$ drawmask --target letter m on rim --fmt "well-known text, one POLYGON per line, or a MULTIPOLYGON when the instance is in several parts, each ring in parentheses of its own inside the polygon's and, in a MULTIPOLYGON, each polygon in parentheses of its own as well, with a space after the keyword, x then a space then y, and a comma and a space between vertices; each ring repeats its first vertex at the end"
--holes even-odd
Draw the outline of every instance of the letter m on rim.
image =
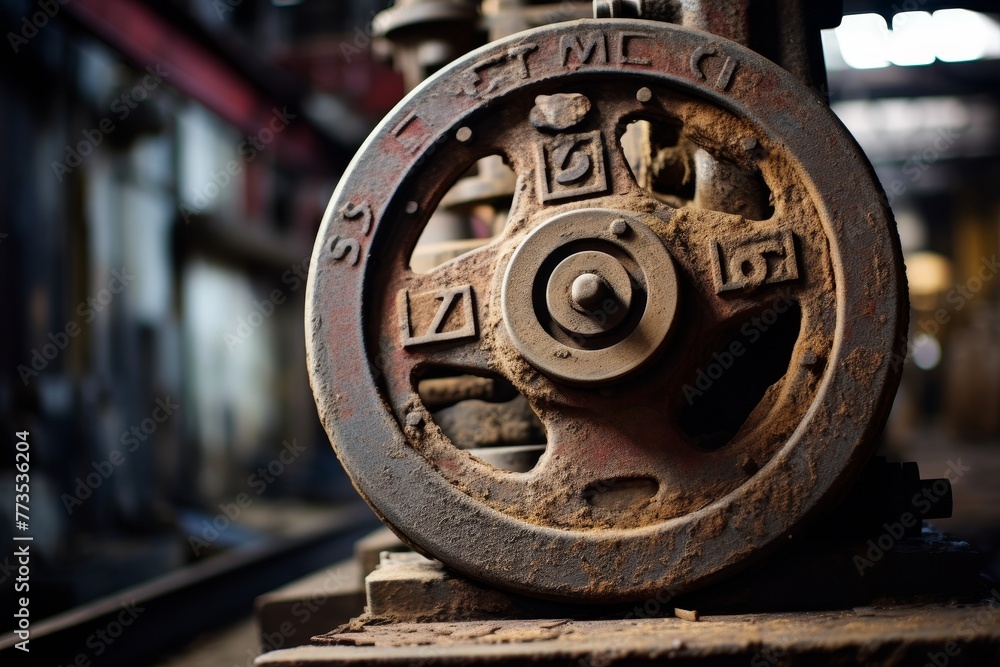
POLYGON ((570 56, 574 54, 576 61, 575 67, 589 63, 593 59, 599 63, 608 63, 606 34, 599 31, 587 33, 561 36, 559 48, 561 56, 561 63, 564 68, 570 64, 570 56))

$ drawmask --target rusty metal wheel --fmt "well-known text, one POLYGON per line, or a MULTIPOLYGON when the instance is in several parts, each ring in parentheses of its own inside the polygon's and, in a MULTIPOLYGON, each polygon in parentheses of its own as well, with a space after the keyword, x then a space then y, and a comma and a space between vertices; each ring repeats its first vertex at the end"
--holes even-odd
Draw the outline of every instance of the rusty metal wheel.
POLYGON ((862 153, 825 104, 792 76, 757 54, 728 41, 672 25, 628 20, 588 20, 540 28, 488 46, 447 67, 403 101, 369 138, 337 190, 321 227, 310 270, 306 335, 311 381, 323 423, 355 485, 382 518, 410 544, 466 575, 509 590, 555 599, 615 601, 689 590, 732 571, 785 540, 843 489, 871 453, 899 379, 893 351, 905 348, 905 286, 897 237, 884 198, 862 153), (526 397, 546 429, 547 450, 529 472, 501 471, 451 444, 421 401, 415 386, 429 367, 509 380, 526 397), (762 219, 691 205, 669 206, 636 183, 619 145, 623 132, 636 119, 669 126, 720 164, 754 175, 768 194, 762 219), (408 258, 426 221, 448 189, 479 157, 501 154, 519 177, 508 225, 494 241, 422 275, 408 269, 408 258))

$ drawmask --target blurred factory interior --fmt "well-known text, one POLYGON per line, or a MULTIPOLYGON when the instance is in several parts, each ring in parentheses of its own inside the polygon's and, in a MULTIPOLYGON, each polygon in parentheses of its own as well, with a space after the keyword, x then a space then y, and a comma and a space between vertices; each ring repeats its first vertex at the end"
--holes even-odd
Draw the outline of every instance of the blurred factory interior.
MULTIPOLYGON (((303 323, 305 274, 320 218, 342 171, 374 126, 405 94, 407 62, 393 63, 370 25, 386 0, 1 0, 5 43, 0 50, 0 266, 6 304, 0 351, 0 423, 7 443, 0 466, 0 543, 9 544, 14 527, 14 433, 27 430, 31 440, 32 612, 35 622, 154 584, 178 620, 168 632, 127 638, 166 662, 190 641, 251 617, 253 597, 351 553, 353 541, 378 524, 343 474, 319 423, 306 375, 303 323)), ((915 460, 931 478, 959 466, 954 517, 936 525, 994 554, 991 574, 1000 576, 1000 232, 1000 9, 986 0, 846 0, 844 21, 823 35, 831 105, 874 163, 899 225, 911 291, 911 330, 904 379, 881 447, 892 460, 915 460)), ((552 18, 587 16, 590 2, 551 4, 552 18)), ((449 59, 486 40, 482 29, 458 35, 449 59)), ((13 598, 9 564, 0 571, 0 598, 13 598)), ((486 0, 499 7, 542 3, 486 0)))

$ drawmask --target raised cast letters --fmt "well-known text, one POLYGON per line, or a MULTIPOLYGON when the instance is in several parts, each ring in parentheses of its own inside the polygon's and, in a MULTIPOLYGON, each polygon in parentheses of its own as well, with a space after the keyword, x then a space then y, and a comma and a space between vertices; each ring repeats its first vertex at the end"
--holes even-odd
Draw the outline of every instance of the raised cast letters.
POLYGON ((358 241, 352 238, 342 238, 338 236, 334 236, 330 243, 331 258, 336 261, 345 262, 350 266, 356 266, 360 255, 360 245, 358 241))
POLYGON ((605 156, 603 136, 599 130, 587 133, 558 135, 541 139, 536 148, 541 197, 543 202, 550 202, 585 195, 606 193, 608 189, 608 180, 605 165, 605 156))
MULTIPOLYGON (((711 57, 723 58, 719 53, 719 47, 715 45, 702 46, 695 50, 690 59, 690 66, 692 74, 700 80, 707 81, 707 76, 703 68, 703 61, 711 57)), ((731 56, 724 56, 724 60, 713 85, 720 90, 726 91, 732 82, 732 78, 739 64, 737 60, 731 56)))
MULTIPOLYGON (((329 245, 331 259, 335 261, 344 262, 351 266, 357 265, 362 247, 356 238, 338 236, 333 237, 329 245)), ((366 203, 356 204, 348 202, 340 208, 338 212, 341 218, 346 221, 361 221, 361 236, 366 236, 370 233, 374 219, 374 215, 370 206, 366 203)))
POLYGON ((637 32, 621 32, 611 39, 612 49, 609 54, 609 38, 603 30, 582 33, 564 35, 560 37, 559 48, 559 62, 562 67, 576 69, 584 65, 593 65, 608 64, 612 59, 616 65, 650 66, 653 62, 649 57, 645 57, 639 41, 652 39, 648 34, 637 32))
POLYGON ((783 229, 770 232, 764 232, 746 237, 729 237, 717 238, 712 245, 711 255, 714 281, 717 293, 739 290, 754 290, 764 285, 781 283, 797 279, 799 275, 794 236, 791 230, 783 229))
POLYGON ((623 64, 643 66, 650 66, 652 63, 651 59, 638 56, 639 49, 636 44, 640 40, 646 40, 650 39, 649 35, 641 33, 632 33, 624 32, 620 34, 619 45, 619 62, 623 64))
POLYGON ((431 137, 431 132, 430 127, 414 112, 412 112, 399 123, 391 131, 398 141, 412 154, 418 153, 420 149, 430 141, 431 137))
POLYGON ((599 63, 608 63, 607 46, 607 36, 602 32, 596 31, 588 33, 563 35, 560 38, 559 48, 562 66, 567 67, 571 61, 571 55, 575 57, 576 66, 589 63, 593 57, 599 63))
POLYGON ((408 290, 401 290, 397 301, 404 348, 447 341, 457 341, 475 338, 477 334, 472 285, 465 285, 457 287, 448 287, 412 295, 408 290))
POLYGON ((466 69, 459 75, 460 91, 471 97, 479 97, 493 92, 505 75, 516 77, 522 80, 529 79, 531 75, 527 60, 527 56, 538 49, 537 44, 530 43, 510 48, 501 54, 485 59, 466 69), (505 67, 510 73, 494 73, 490 76, 488 81, 484 80, 484 73, 499 66, 505 67))
POLYGON ((355 205, 349 202, 342 207, 339 212, 341 216, 344 220, 352 221, 361 219, 362 225, 362 235, 367 236, 370 232, 373 220, 373 214, 370 206, 366 204, 355 205))

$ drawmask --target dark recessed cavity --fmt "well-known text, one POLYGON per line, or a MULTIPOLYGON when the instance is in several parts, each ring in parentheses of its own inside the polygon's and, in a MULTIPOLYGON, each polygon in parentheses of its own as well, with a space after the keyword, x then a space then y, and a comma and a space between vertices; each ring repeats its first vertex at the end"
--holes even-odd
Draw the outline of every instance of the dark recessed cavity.
POLYGON ((434 422, 455 446, 499 468, 521 472, 530 470, 544 451, 547 442, 544 427, 524 396, 508 382, 500 378, 459 373, 448 369, 437 368, 425 370, 417 384, 418 393, 434 422))
POLYGON ((763 398, 769 388, 783 378, 788 370, 801 325, 801 312, 797 304, 792 304, 781 314, 772 309, 749 318, 700 359, 701 363, 689 373, 681 388, 682 406, 679 421, 681 428, 702 449, 711 451, 719 449, 731 441, 763 398))

